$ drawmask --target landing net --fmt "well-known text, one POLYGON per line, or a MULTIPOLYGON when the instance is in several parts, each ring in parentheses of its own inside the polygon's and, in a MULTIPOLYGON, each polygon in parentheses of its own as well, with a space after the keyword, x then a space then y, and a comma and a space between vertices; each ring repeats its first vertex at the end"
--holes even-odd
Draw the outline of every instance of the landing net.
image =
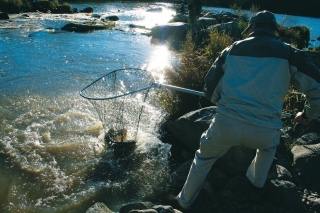
POLYGON ((145 103, 148 97, 149 90, 151 89, 154 82, 153 76, 148 71, 132 68, 122 69, 116 70, 105 75, 90 84, 80 91, 80 95, 90 101, 94 107, 103 125, 106 132, 106 139, 116 142, 136 141, 140 120, 144 113, 145 103))

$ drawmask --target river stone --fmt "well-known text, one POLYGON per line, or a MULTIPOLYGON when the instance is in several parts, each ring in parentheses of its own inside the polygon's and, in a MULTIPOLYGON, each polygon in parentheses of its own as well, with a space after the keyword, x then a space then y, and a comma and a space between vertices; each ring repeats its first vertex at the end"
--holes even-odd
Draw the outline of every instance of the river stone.
POLYGON ((127 213, 131 211, 132 210, 138 210, 151 209, 154 205, 153 203, 149 202, 140 202, 138 203, 128 204, 121 207, 119 213, 127 213))
POLYGON ((229 175, 235 176, 236 175, 245 175, 248 168, 250 164, 254 158, 256 154, 256 150, 254 149, 250 149, 244 146, 240 145, 238 146, 234 146, 229 149, 226 154, 221 157, 216 161, 215 166, 225 173, 229 175))
POLYGON ((268 179, 270 180, 277 179, 282 180, 286 180, 291 182, 293 181, 293 177, 291 173, 284 167, 280 165, 272 164, 272 165, 269 171, 268 175, 268 179))
POLYGON ((197 21, 196 25, 197 23, 197 27, 201 29, 206 28, 213 25, 218 24, 218 23, 217 19, 213 18, 206 17, 202 17, 197 21))
POLYGON ((155 212, 168 213, 175 213, 175 212, 172 206, 164 205, 157 205, 151 208, 157 211, 155 212))
MULTIPOLYGON (((195 152, 199 148, 200 140, 199 140, 203 132, 208 128, 214 117, 216 112, 216 107, 212 106, 213 107, 208 107, 198 110, 190 112, 182 116, 178 119, 168 124, 168 131, 181 143, 191 150, 195 152)), ((225 155, 218 159, 214 165, 222 171, 229 175, 244 175, 248 167, 255 156, 256 150, 247 148, 241 145, 239 146, 235 146, 229 149, 225 155)))
POLYGON ((168 131, 184 145, 191 150, 195 152, 199 148, 200 142, 200 138, 203 132, 208 129, 209 126, 216 113, 216 107, 207 107, 194 111, 190 112, 182 116, 176 120, 168 124, 168 131))
POLYGON ((115 15, 110 15, 112 16, 107 16, 103 19, 105 20, 114 21, 118 21, 119 19, 119 17, 115 15))
POLYGON ((182 188, 185 182, 189 172, 193 160, 188 160, 190 161, 187 161, 178 166, 173 172, 170 177, 170 180, 168 184, 168 189, 172 190, 172 193, 175 194, 179 192, 182 188))
POLYGON ((211 184, 214 188, 215 189, 219 191, 220 190, 228 183, 229 179, 229 178, 225 173, 218 169, 211 169, 208 174, 206 178, 206 181, 211 184))
POLYGON ((306 211, 297 188, 296 185, 291 182, 283 180, 271 180, 271 181, 267 183, 267 196, 271 202, 279 206, 281 206, 292 213, 305 213, 306 211))
POLYGON ((311 132, 311 133, 306 134, 302 136, 298 139, 296 141, 297 144, 302 145, 308 145, 320 143, 320 134, 319 134, 315 132, 311 132))
POLYGON ((62 30, 72 32, 80 32, 84 33, 91 32, 97 30, 103 30, 107 29, 107 27, 103 25, 93 25, 87 24, 69 23, 60 29, 62 30))
POLYGON ((293 168, 299 178, 299 181, 309 188, 318 191, 320 190, 320 170, 318 169, 317 169, 320 163, 320 144, 316 144, 314 145, 300 145, 294 146, 291 150, 291 151, 293 155, 293 168))
POLYGON ((185 40, 188 30, 188 24, 181 22, 177 22, 173 23, 169 23, 164 25, 158 25, 151 28, 151 33, 152 37, 151 39, 151 43, 157 44, 162 43, 167 43, 171 44, 176 43, 180 43, 184 40, 185 40))
POLYGON ((93 8, 91 7, 87 7, 79 11, 81 13, 92 13, 93 12, 93 8))
POLYGON ((98 202, 96 203, 85 212, 88 213, 112 213, 114 212, 110 210, 104 203, 98 202))

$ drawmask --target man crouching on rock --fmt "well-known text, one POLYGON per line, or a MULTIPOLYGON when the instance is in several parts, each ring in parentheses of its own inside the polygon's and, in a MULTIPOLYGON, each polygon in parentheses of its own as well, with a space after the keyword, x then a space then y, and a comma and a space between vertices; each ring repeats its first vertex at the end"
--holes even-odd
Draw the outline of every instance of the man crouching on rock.
POLYGON ((205 81, 204 93, 209 100, 217 105, 216 115, 208 129, 203 134, 200 140, 200 148, 197 150, 186 181, 179 195, 173 199, 174 207, 183 211, 189 209, 197 197, 202 187, 208 172, 219 157, 223 156, 232 146, 241 145, 257 150, 255 157, 247 170, 246 176, 252 184, 252 191, 259 193, 263 191, 264 185, 278 145, 280 141, 280 130, 282 126, 281 115, 284 99, 290 84, 306 95, 308 102, 302 112, 297 113, 294 122, 306 125, 310 120, 320 117, 320 70, 311 61, 307 54, 275 39, 276 21, 274 14, 268 11, 261 11, 251 17, 248 28, 243 33, 248 34, 248 38, 234 43, 225 49, 215 61, 206 76, 205 81))

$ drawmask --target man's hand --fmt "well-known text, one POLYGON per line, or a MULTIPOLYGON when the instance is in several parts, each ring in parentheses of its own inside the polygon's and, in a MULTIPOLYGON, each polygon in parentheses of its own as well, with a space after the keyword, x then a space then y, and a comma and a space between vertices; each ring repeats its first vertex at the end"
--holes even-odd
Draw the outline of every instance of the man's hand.
POLYGON ((298 112, 295 117, 293 121, 294 123, 298 123, 304 125, 308 125, 312 119, 307 119, 303 111, 302 112, 298 112))

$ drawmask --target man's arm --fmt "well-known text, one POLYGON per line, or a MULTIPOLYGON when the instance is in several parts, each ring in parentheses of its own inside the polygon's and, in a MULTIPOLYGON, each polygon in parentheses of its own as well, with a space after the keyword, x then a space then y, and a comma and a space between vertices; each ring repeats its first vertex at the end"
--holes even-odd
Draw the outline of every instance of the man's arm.
POLYGON ((224 73, 223 66, 225 62, 226 56, 228 55, 230 48, 229 46, 228 48, 224 49, 220 55, 215 61, 208 72, 205 78, 205 83, 204 88, 203 90, 206 97, 209 101, 212 101, 212 96, 218 84, 224 73))

